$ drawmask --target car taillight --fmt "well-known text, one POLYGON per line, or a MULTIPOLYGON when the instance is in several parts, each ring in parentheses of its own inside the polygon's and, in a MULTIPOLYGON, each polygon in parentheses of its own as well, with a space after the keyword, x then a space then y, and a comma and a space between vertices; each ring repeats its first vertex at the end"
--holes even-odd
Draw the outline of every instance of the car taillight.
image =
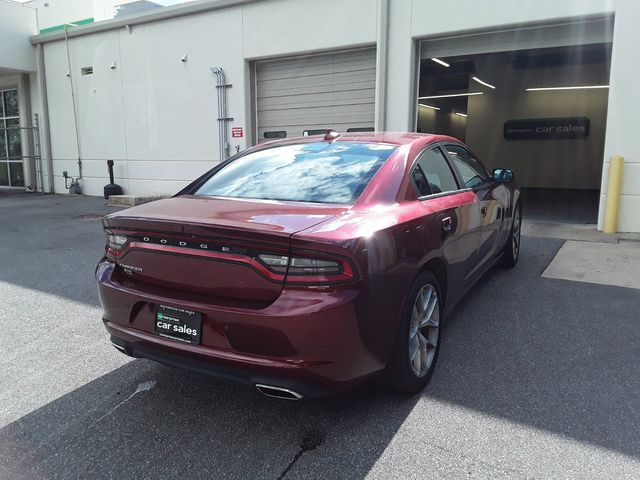
POLYGON ((285 255, 261 254, 257 257, 271 272, 282 274, 286 273, 286 279, 287 283, 305 284, 316 283, 340 283, 354 280, 354 273, 348 260, 340 258, 333 259, 297 256, 290 257, 285 255))
POLYGON ((287 268, 289 263, 289 258, 288 256, 268 254, 259 254, 258 259, 270 270, 277 273, 286 273, 287 268))
POLYGON ((110 234, 107 234, 107 240, 105 249, 107 258, 114 260, 120 253, 124 248, 128 240, 126 236, 110 234))
POLYGON ((295 257, 291 259, 288 274, 293 276, 302 275, 337 275, 343 272, 341 265, 339 262, 310 258, 299 258, 295 257))

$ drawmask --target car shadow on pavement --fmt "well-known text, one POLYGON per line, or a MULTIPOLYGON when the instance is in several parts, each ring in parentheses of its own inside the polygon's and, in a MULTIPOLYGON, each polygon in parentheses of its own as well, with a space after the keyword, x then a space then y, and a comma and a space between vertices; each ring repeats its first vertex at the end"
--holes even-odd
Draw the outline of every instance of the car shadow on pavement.
POLYGON ((0 430, 0 474, 5 469, 14 479, 22 475, 28 478, 226 478, 279 479, 308 451, 326 449, 334 467, 341 469, 347 478, 363 478, 381 454, 418 399, 402 397, 368 388, 339 397, 293 402, 267 398, 247 387, 219 382, 194 373, 176 370, 144 360, 135 360, 48 404, 0 430))

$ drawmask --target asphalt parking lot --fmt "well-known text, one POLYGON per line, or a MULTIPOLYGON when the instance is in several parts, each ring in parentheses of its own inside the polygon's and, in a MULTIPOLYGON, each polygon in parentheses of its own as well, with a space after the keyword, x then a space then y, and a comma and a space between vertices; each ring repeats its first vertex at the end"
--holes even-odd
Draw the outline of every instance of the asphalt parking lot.
POLYGON ((494 270, 472 292, 447 321, 439 362, 431 383, 421 395, 407 399, 372 387, 341 397, 298 402, 277 401, 248 389, 141 360, 131 360, 111 348, 104 330, 92 272, 105 244, 98 217, 113 210, 98 198, 22 194, 0 197, 0 461, 0 479, 105 478, 335 479, 390 478, 640 478, 640 290, 559 280, 540 276, 564 242, 560 239, 524 237, 520 264, 513 270, 494 270))

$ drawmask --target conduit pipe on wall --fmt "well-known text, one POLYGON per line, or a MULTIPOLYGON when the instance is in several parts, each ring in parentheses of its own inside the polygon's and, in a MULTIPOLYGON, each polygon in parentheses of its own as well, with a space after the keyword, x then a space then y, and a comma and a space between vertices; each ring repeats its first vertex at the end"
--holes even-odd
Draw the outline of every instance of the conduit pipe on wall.
POLYGON ((617 232, 621 185, 624 160, 623 156, 614 156, 611 160, 608 179, 605 212, 604 232, 608 234, 612 234, 617 232))
POLYGON ((229 157, 229 146, 227 136, 227 126, 228 122, 233 120, 233 118, 227 116, 226 91, 231 85, 226 83, 226 79, 223 69, 219 67, 211 67, 211 71, 216 78, 216 86, 218 110, 218 137, 220 157, 220 163, 229 157))
POLYGON ((75 130, 78 170, 78 175, 75 180, 76 184, 76 189, 75 193, 80 193, 78 184, 76 182, 82 178, 82 163, 80 153, 80 140, 76 104, 74 83, 73 79, 74 77, 71 64, 69 43, 68 30, 67 31, 68 26, 78 26, 74 24, 64 23, 64 30, 68 67, 68 74, 70 82, 72 106, 75 130))

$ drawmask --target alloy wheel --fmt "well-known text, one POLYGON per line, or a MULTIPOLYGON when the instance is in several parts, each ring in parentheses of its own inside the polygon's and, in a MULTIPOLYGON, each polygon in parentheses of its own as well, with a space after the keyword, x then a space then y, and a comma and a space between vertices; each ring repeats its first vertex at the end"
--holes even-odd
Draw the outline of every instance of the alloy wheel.
POLYGON ((418 377, 422 377, 427 374, 434 360, 439 334, 440 313, 437 292, 433 285, 427 284, 418 292, 412 312, 409 333, 409 361, 414 375, 418 377))
POLYGON ((517 259, 519 254, 521 235, 521 225, 520 210, 516 208, 514 214, 514 218, 512 230, 512 248, 513 258, 517 259))

